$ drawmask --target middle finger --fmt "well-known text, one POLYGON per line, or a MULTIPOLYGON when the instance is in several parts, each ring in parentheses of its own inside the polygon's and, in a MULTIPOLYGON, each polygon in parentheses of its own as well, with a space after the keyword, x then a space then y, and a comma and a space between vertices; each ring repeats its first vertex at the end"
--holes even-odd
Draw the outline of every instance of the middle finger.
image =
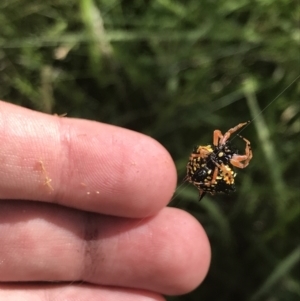
POLYGON ((209 261, 209 245, 204 231, 195 219, 183 211, 167 207, 154 217, 140 220, 107 216, 52 205, 21 201, 17 203, 1 201, 0 206, 0 236, 1 242, 0 255, 2 259, 0 281, 84 281, 96 284, 118 286, 150 290, 165 294, 182 294, 192 289, 200 283, 207 272, 209 261))

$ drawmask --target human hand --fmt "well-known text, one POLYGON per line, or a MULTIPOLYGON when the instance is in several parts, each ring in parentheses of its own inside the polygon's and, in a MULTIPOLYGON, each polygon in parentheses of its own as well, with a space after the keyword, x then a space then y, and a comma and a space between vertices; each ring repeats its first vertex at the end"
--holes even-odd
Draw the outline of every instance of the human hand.
POLYGON ((207 273, 210 257, 210 248, 205 232, 196 220, 184 211, 166 207, 176 187, 176 172, 172 159, 163 147, 151 138, 132 131, 96 122, 48 115, 36 112, 0 101, 0 135, 1 139, 0 162, 0 300, 42 301, 47 300, 104 300, 153 301, 163 300, 162 294, 173 295, 186 293, 198 286, 207 273))

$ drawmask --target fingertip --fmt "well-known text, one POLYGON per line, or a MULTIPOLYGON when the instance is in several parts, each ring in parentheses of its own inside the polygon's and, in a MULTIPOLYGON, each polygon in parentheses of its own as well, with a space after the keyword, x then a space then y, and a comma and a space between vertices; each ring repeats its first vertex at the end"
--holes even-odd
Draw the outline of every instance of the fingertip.
POLYGON ((208 272, 211 260, 211 249, 209 240, 207 235, 204 229, 200 223, 195 218, 185 211, 181 211, 182 219, 186 218, 190 222, 186 222, 185 225, 186 229, 180 233, 182 241, 186 240, 185 244, 190 246, 187 249, 188 253, 186 257, 186 262, 182 262, 177 266, 178 270, 187 270, 190 272, 186 274, 185 281, 178 281, 178 290, 175 294, 183 294, 189 292, 193 290, 201 284, 204 280, 208 272))
POLYGON ((143 142, 141 142, 140 148, 138 156, 139 160, 144 162, 145 165, 143 169, 135 170, 137 172, 135 178, 139 186, 136 187, 136 198, 130 201, 136 203, 134 205, 136 212, 134 217, 144 217, 151 216, 155 214, 169 203, 176 189, 177 179, 177 171, 173 159, 167 150, 156 140, 148 136, 143 135, 143 142), (140 157, 144 152, 146 156, 140 157), (147 148, 147 155, 145 152, 147 148))
POLYGON ((163 258, 167 260, 164 264, 165 268, 165 278, 169 280, 169 287, 168 282, 164 284, 163 293, 170 295, 179 295, 187 293, 193 290, 202 283, 208 273, 211 257, 211 250, 209 241, 204 229, 196 219, 188 213, 182 210, 173 208, 168 208, 166 219, 173 224, 173 230, 168 232, 170 236, 177 236, 166 238, 170 243, 167 248, 168 256, 163 258))
MULTIPOLYGON (((101 213, 126 217, 139 218, 150 216, 155 214, 169 202, 175 190, 177 177, 174 163, 169 153, 159 142, 152 138, 143 134, 126 129, 110 125, 94 122, 93 124, 83 120, 77 120, 78 124, 77 128, 73 129, 75 132, 72 136, 78 135, 83 141, 77 140, 77 148, 73 155, 73 165, 89 171, 89 182, 87 185, 90 191, 99 191, 98 197, 90 200, 90 205, 98 207, 101 213), (88 155, 83 159, 84 154, 88 155), (80 135, 81 130, 84 135, 80 135), (86 141, 93 141, 88 143, 86 141)), ((69 179, 68 174, 64 178, 69 179)), ((90 208, 94 211, 96 208, 90 208)))
MULTIPOLYGON (((97 173, 93 170, 90 174, 95 176, 89 179, 90 181, 89 186, 91 191, 96 190, 100 192, 98 196, 94 200, 90 200, 90 205, 98 207, 101 213, 126 217, 141 218, 154 215, 169 202, 175 190, 176 186, 177 177, 175 165, 169 153, 159 142, 152 138, 143 134, 129 130, 110 125, 97 123, 94 127, 101 128, 101 135, 94 133, 93 140, 93 147, 85 143, 80 144, 82 149, 77 149, 73 156, 73 166, 82 166, 82 162, 83 154, 88 154, 86 161, 93 157, 94 162, 89 168, 90 171, 98 166, 97 173)), ((84 121, 80 121, 82 127, 82 122, 89 127, 84 121)), ((94 211, 96 208, 90 208, 94 211)), ((67 174, 65 178, 69 178, 67 174)), ((83 170, 87 165, 86 163, 83 170)))

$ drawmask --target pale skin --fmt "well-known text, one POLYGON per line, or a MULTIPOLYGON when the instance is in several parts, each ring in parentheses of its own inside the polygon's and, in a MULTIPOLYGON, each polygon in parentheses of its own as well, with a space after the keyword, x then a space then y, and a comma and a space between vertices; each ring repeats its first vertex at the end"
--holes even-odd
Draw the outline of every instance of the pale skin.
POLYGON ((0 163, 0 300, 31 301, 87 300, 164 301, 163 294, 172 295, 183 294, 192 290, 202 282, 208 270, 210 259, 210 249, 207 237, 199 222, 187 213, 178 209, 165 207, 172 197, 176 186, 176 169, 168 152, 155 140, 139 133, 101 123, 39 113, 0 101, 0 134, 1 140, 0 163))

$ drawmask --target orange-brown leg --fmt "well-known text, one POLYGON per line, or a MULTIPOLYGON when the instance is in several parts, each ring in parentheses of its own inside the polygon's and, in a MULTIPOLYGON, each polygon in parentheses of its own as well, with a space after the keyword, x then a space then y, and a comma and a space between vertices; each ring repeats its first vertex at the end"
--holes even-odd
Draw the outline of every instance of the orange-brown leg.
POLYGON ((221 139, 220 142, 221 145, 225 144, 225 143, 229 138, 231 135, 242 127, 249 123, 250 121, 247 122, 238 124, 238 125, 228 130, 221 139))
POLYGON ((245 155, 240 155, 234 154, 229 162, 233 165, 239 168, 245 168, 249 163, 253 156, 251 146, 250 141, 240 135, 237 135, 241 138, 246 142, 245 153, 245 155), (243 161, 245 162, 242 162, 243 161))
POLYGON ((210 145, 206 146, 199 146, 197 149, 197 154, 193 153, 190 155, 190 159, 193 158, 199 158, 197 157, 206 158, 210 153, 214 152, 213 151, 210 145))
POLYGON ((251 159, 253 155, 252 154, 251 144, 250 141, 243 137, 244 136, 239 135, 238 136, 246 142, 245 153, 245 155, 249 157, 250 159, 248 160, 252 160, 251 159))
POLYGON ((222 140, 223 138, 223 136, 220 130, 215 130, 213 136, 213 144, 214 146, 218 146, 219 144, 219 140, 222 140))
POLYGON ((202 150, 201 149, 200 154, 191 154, 189 160, 192 161, 196 158, 200 158, 204 159, 208 157, 208 156, 211 152, 212 151, 202 150))
POLYGON ((247 163, 246 160, 249 158, 245 155, 233 155, 232 159, 230 161, 231 164, 236 167, 241 168, 241 169, 246 167, 249 163, 249 160, 247 163), (245 161, 245 162, 241 162, 241 161, 245 161))
POLYGON ((218 174, 218 170, 220 170, 216 167, 215 166, 215 170, 214 170, 211 182, 212 184, 216 184, 216 179, 218 174))

